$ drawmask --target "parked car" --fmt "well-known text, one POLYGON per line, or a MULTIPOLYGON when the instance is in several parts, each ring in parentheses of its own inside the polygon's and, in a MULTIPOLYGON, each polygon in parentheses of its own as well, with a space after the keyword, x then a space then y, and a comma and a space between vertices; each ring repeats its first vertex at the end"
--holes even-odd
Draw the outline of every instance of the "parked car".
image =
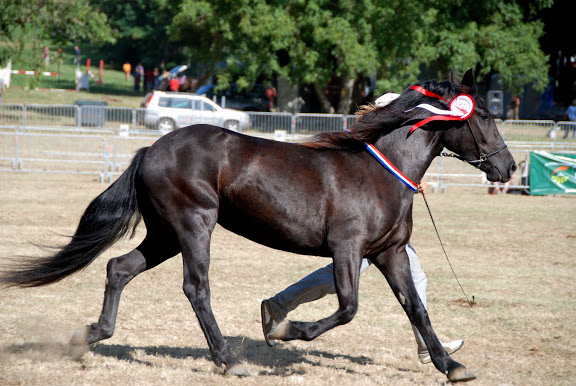
POLYGON ((266 94, 266 87, 261 84, 256 84, 247 89, 239 89, 235 83, 231 83, 228 89, 216 92, 215 90, 216 84, 207 84, 200 87, 196 92, 197 95, 202 95, 212 99, 215 95, 220 100, 225 96, 225 106, 229 108, 245 111, 264 112, 269 112, 271 109, 270 102, 266 94))
POLYGON ((235 131, 241 131, 250 127, 250 122, 249 115, 244 112, 230 109, 224 109, 208 98, 194 94, 158 91, 154 91, 147 94, 142 103, 142 107, 145 109, 144 118, 145 125, 159 130, 163 132, 166 132, 194 124, 211 124, 219 126, 235 131))

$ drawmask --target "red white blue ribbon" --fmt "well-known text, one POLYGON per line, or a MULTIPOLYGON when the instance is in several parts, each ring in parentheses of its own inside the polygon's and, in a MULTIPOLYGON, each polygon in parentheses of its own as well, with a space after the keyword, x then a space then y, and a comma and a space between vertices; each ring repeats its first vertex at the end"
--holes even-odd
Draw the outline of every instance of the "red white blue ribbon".
POLYGON ((397 168, 395 167, 393 163, 388 160, 376 147, 369 143, 365 143, 365 146, 370 154, 371 154, 388 170, 397 178, 412 190, 416 193, 418 189, 418 185, 405 175, 397 168))

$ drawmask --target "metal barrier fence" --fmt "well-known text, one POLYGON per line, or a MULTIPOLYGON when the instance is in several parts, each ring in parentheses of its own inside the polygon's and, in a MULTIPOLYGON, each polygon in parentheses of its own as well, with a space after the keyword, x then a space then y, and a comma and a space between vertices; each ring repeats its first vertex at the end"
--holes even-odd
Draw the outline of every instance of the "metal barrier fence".
POLYGON ((23 120, 25 116, 25 106, 21 104, 4 104, 0 103, 0 123, 1 127, 14 128, 23 126, 24 122, 23 120))
POLYGON ((293 115, 289 113, 277 113, 253 112, 249 112, 250 120, 250 129, 242 131, 246 134, 263 137, 276 137, 279 135, 294 134, 295 123, 295 119, 293 115), (281 134, 277 134, 277 132, 281 132, 281 134))
MULTIPOLYGON (((436 190, 440 189, 442 192, 446 192, 449 187, 467 187, 488 188, 492 186, 486 178, 485 174, 478 169, 453 157, 437 157, 430 166, 425 175, 425 180, 436 190)), ((526 163, 529 156, 529 151, 509 146, 509 150, 519 166, 518 171, 507 185, 510 188, 525 189, 529 188, 522 179, 522 168, 526 163)))
POLYGON ((143 136, 133 136, 129 137, 125 136, 113 136, 110 140, 112 144, 112 151, 110 169, 106 175, 109 179, 116 175, 120 175, 129 165, 136 151, 141 148, 151 146, 161 135, 153 136, 143 136))
MULTIPOLYGON (((144 109, 138 109, 104 106, 0 104, 0 171, 64 173, 97 174, 102 181, 110 181, 127 167, 133 155, 138 148, 152 145, 163 133, 144 125, 144 109)), ((530 150, 576 153, 576 123, 536 120, 497 120, 496 123, 517 162, 528 161, 530 150)), ((250 127, 244 130, 244 134, 286 141, 300 141, 316 133, 327 131, 340 131, 353 125, 357 117, 353 115, 303 114, 248 112, 250 119, 250 127)), ((482 172, 454 158, 439 157, 432 163, 425 177, 435 189, 445 190, 452 186, 490 187, 482 172)), ((526 188, 518 171, 509 187, 526 188)))
MULTIPOLYGON (((29 105, 0 103, 0 128, 16 128, 29 127, 73 129, 84 132, 88 129, 104 129, 116 132, 127 131, 131 134, 149 134, 158 135, 158 128, 145 126, 144 119, 146 109, 140 108, 115 107, 99 105, 45 105, 33 104, 29 105)), ((243 132, 250 135, 273 136, 275 131, 286 131, 289 141, 293 136, 295 139, 326 131, 338 131, 349 128, 358 117, 352 115, 322 114, 303 114, 277 113, 247 112, 250 117, 251 126, 243 132)), ((512 143, 538 142, 559 144, 576 142, 576 122, 559 122, 544 120, 496 120, 497 124, 505 141, 512 143), (574 130, 565 138, 564 134, 570 129, 574 130)), ((208 123, 199 121, 192 120, 192 123, 208 123)))
POLYGON ((15 130, 11 132, 7 131, 0 132, 0 171, 33 172, 48 173, 83 174, 97 174, 102 182, 109 178, 106 174, 109 168, 109 150, 106 139, 103 135, 57 133, 39 132, 35 133, 19 132, 15 130))

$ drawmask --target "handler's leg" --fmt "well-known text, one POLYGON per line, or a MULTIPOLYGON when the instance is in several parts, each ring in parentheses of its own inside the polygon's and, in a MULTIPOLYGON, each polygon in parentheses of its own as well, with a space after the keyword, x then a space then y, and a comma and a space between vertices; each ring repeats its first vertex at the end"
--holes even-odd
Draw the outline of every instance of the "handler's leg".
MULTIPOLYGON (((317 270, 303 278, 295 284, 293 284, 273 297, 265 300, 269 307, 274 319, 281 321, 285 319, 288 313, 294 310, 301 304, 314 301, 322 298, 328 294, 333 294, 336 292, 334 278, 333 264, 331 263, 326 266, 317 270)), ((360 274, 366 270, 371 263, 367 259, 363 259, 360 270, 360 274)))
MULTIPOLYGON (((328 294, 332 294, 336 293, 334 278, 333 264, 331 263, 326 266, 315 271, 294 284, 288 287, 273 297, 265 300, 261 303, 262 325, 266 343, 270 346, 274 346, 274 341, 269 338, 270 333, 286 318, 288 313, 295 309, 301 304, 314 301, 320 299, 328 294)), ((366 270, 372 264, 369 260, 364 258, 361 265, 360 274, 366 270)))
POLYGON ((287 341, 297 339, 309 341, 314 339, 325 332, 339 325, 346 324, 352 320, 357 311, 358 305, 358 285, 362 258, 357 251, 351 251, 348 244, 344 244, 342 248, 335 248, 336 252, 333 259, 334 265, 334 281, 338 298, 339 307, 335 313, 328 317, 315 322, 294 322, 285 320, 270 334, 269 338, 287 341))
MULTIPOLYGON (((407 244, 406 249, 409 259, 411 275, 419 297, 426 310, 427 308, 426 292, 427 284, 427 279, 419 259, 413 247, 409 244, 407 244)), ((431 362, 431 358, 425 343, 417 328, 412 324, 413 331, 418 347, 418 356, 421 363, 425 364, 431 362)), ((442 345, 446 350, 448 354, 452 354, 461 348, 464 343, 462 340, 455 340, 450 342, 442 343, 442 345)))

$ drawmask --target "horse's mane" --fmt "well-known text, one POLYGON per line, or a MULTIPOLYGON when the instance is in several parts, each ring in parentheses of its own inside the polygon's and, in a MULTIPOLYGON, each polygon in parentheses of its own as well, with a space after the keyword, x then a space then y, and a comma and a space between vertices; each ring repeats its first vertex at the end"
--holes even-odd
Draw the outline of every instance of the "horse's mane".
MULTIPOLYGON (((434 100, 410 89, 408 85, 397 99, 382 108, 370 104, 360 106, 355 114, 358 118, 355 123, 350 126, 348 131, 336 132, 328 132, 317 134, 309 141, 301 143, 304 146, 317 149, 339 149, 360 150, 364 149, 364 142, 373 143, 382 136, 400 127, 410 116, 405 112, 424 101, 430 104, 438 104, 434 100)), ((427 81, 416 84, 432 92, 445 97, 456 92, 459 86, 447 81, 427 81)))

